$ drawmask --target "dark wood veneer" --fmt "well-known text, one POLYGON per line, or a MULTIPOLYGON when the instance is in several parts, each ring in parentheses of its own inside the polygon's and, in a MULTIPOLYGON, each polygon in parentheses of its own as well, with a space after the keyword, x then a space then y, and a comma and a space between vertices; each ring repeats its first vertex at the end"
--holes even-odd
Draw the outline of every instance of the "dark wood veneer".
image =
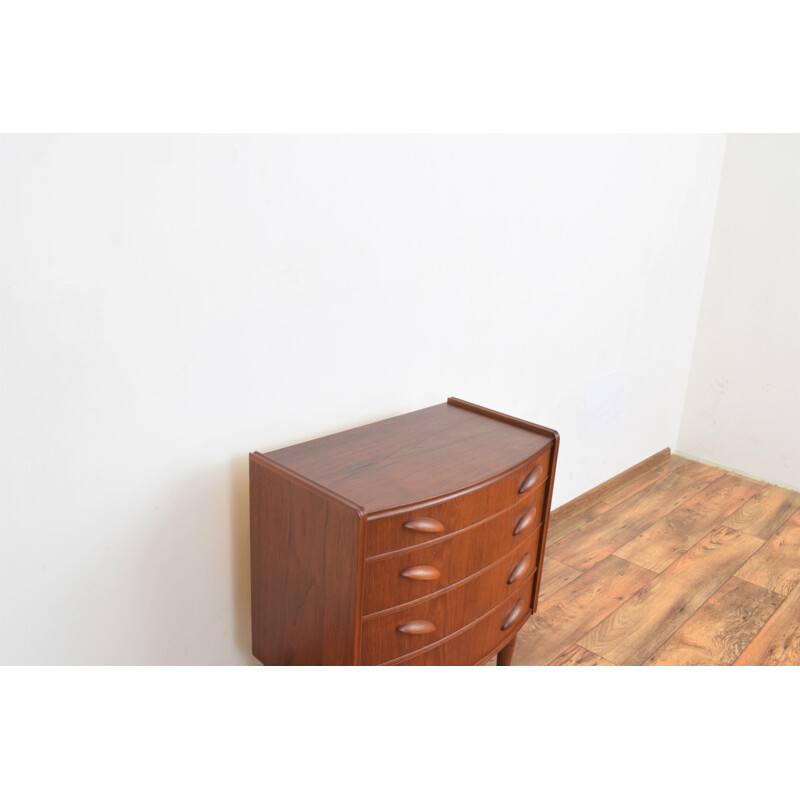
POLYGON ((486 662, 496 653, 512 642, 519 630, 530 615, 530 599, 534 580, 532 576, 519 590, 468 627, 417 655, 399 662, 408 665, 432 665, 477 664, 486 662), (505 628, 503 627, 513 614, 513 618, 505 628))
POLYGON ((458 401, 445 403, 271 452, 269 457, 357 504, 369 513, 411 505, 427 499, 449 495, 513 468, 552 443, 552 437, 537 426, 523 427, 500 415, 493 416, 477 411, 478 407, 458 401))
POLYGON ((364 570, 364 614, 372 613, 423 597, 437 590, 461 581, 497 559, 517 544, 519 537, 514 537, 514 527, 527 508, 524 503, 505 510, 458 533, 425 546, 386 556, 379 556, 367 559, 364 570), (438 578, 426 581, 413 581, 401 575, 408 568, 422 565, 435 567, 440 573, 438 578))
POLYGON ((250 468, 253 653, 265 664, 477 664, 498 654, 498 664, 510 664, 516 634, 536 604, 548 523, 558 445, 557 432, 450 397, 449 402, 265 454, 251 453, 250 468))
POLYGON ((437 538, 449 535, 493 515, 499 510, 524 500, 532 504, 548 473, 547 469, 553 452, 549 448, 523 464, 502 474, 442 498, 437 498, 421 506, 407 507, 383 513, 375 513, 368 516, 366 534, 366 553, 368 557, 429 543, 437 538), (531 486, 521 495, 519 490, 526 477, 538 467, 544 468, 538 474, 541 484, 531 486), (422 513, 433 516, 421 517, 426 521, 424 531, 418 522, 422 513), (441 523, 434 528, 433 522, 441 523))
POLYGON ((254 656, 265 664, 356 664, 360 615, 359 588, 363 563, 360 547, 365 513, 349 501, 279 466, 263 455, 255 453, 250 456, 251 538, 251 595, 254 656))
POLYGON ((421 601, 382 613, 365 617, 363 621, 362 646, 362 664, 377 664, 384 663, 421 649, 471 624, 487 610, 493 608, 518 589, 518 585, 509 585, 508 578, 514 567, 527 556, 532 560, 538 540, 533 537, 528 537, 511 551, 476 575, 445 591, 421 601), (396 635, 397 626, 409 620, 420 618, 431 621, 436 629, 428 637, 416 637, 414 641, 396 635))

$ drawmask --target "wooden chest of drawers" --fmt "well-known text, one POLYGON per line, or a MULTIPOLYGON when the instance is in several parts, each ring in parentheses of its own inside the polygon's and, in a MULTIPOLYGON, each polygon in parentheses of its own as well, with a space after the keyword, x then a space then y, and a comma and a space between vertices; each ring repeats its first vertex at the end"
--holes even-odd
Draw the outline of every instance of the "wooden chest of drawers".
POLYGON ((250 520, 253 653, 262 663, 291 665, 482 664, 497 654, 500 666, 510 664, 517 633, 536 607, 558 449, 557 432, 452 398, 446 403, 265 454, 250 454, 250 520))

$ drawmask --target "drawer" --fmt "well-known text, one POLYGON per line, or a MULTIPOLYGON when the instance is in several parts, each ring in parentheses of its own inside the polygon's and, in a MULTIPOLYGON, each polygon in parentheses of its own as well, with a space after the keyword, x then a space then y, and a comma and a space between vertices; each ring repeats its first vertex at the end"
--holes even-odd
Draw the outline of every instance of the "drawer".
POLYGON ((543 484, 548 475, 552 448, 549 447, 519 467, 471 488, 450 496, 446 499, 371 516, 366 520, 366 557, 387 553, 422 544, 462 529, 492 515, 519 500, 521 495, 527 495, 543 484))
POLYGON ((363 614, 368 615, 421 599, 465 579, 501 558, 520 542, 520 537, 535 536, 537 548, 541 533, 542 507, 545 485, 541 484, 521 501, 495 515, 457 533, 427 545, 387 556, 367 559, 364 569, 364 593, 363 614))
POLYGON ((401 661, 400 665, 417 666, 446 665, 474 665, 482 663, 498 650, 499 646, 519 629, 530 616, 533 586, 533 577, 529 577, 522 587, 479 620, 438 645, 408 659, 401 661))
POLYGON ((394 660, 427 646, 469 625, 500 603, 510 594, 515 592, 535 572, 539 537, 527 536, 511 552, 474 577, 445 592, 427 600, 407 606, 401 609, 365 619, 362 624, 362 664, 372 665, 394 660))

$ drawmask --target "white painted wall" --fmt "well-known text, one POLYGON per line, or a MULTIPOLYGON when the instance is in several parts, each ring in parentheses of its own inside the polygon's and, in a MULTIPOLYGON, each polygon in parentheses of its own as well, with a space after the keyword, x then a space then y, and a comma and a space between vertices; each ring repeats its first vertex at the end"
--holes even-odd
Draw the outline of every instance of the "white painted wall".
POLYGON ((703 300, 679 440, 679 449, 692 456, 772 482, 800 490, 800 135, 730 135, 727 144, 703 300))
POLYGON ((0 662, 8 663, 250 663, 247 452, 274 448, 458 396, 560 429, 562 444, 554 504, 558 505, 676 441, 700 302, 725 139, 721 136, 111 137, 0 138, 0 262, 2 266, 2 517, 0 662))

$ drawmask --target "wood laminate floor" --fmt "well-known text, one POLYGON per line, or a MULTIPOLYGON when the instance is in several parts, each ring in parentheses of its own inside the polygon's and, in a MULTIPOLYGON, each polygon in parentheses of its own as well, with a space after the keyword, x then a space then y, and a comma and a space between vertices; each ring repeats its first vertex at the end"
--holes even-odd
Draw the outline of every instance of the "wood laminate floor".
POLYGON ((704 465, 672 454, 656 466, 608 489, 591 507, 550 523, 538 611, 519 633, 513 665, 800 665, 800 493, 704 465))

